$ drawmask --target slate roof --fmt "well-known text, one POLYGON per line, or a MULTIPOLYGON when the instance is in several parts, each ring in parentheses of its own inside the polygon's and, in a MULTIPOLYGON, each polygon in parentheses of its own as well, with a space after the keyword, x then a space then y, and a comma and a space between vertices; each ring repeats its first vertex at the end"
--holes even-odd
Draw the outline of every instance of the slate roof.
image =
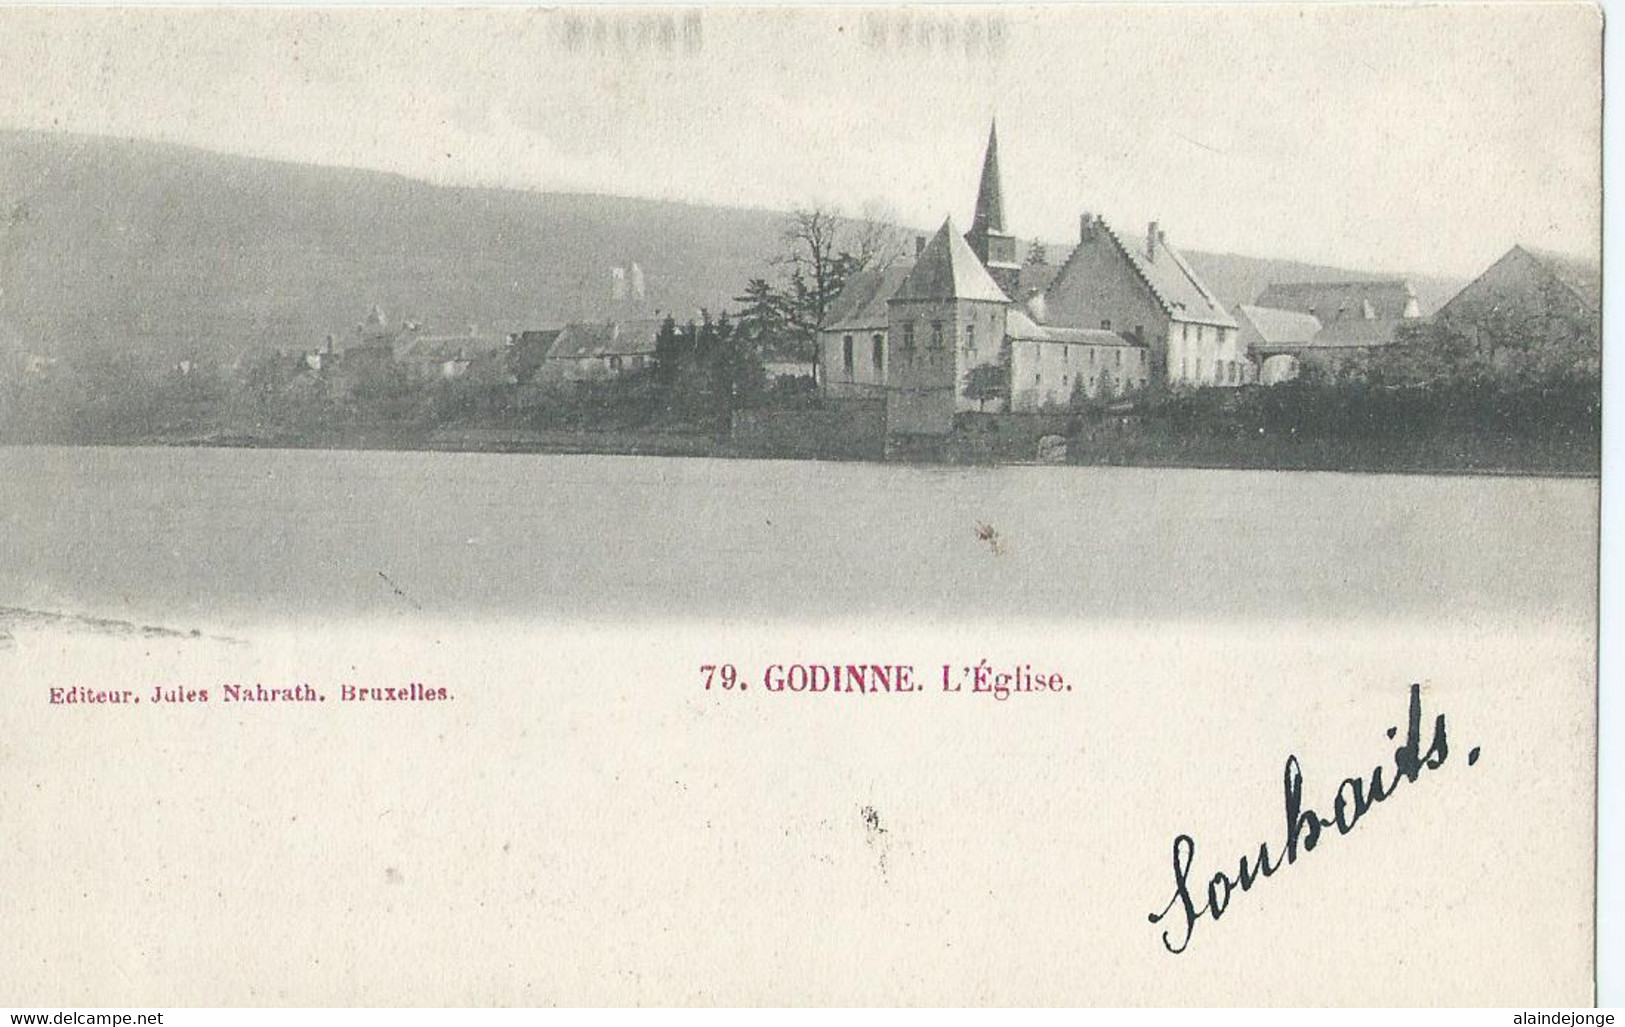
POLYGON ((1257 336, 1257 340, 1265 345, 1302 345, 1308 343, 1322 328, 1320 321, 1312 315, 1296 311, 1240 304, 1237 308, 1238 318, 1247 334, 1257 336))
POLYGON ((531 347, 550 348, 563 329, 534 329, 532 330, 524 330, 516 334, 514 341, 515 346, 531 347))
POLYGON ((1039 341, 1083 345, 1134 347, 1140 345, 1132 339, 1108 330, 1061 327, 1040 324, 1018 309, 1012 309, 1007 316, 1007 335, 1014 341, 1039 341))
POLYGON ((1020 303, 1035 293, 1041 293, 1047 289, 1060 271, 1060 264, 1036 264, 1028 262, 1021 265, 1018 278, 1017 295, 1011 298, 1020 303))
POLYGON ((826 313, 826 331, 859 331, 886 328, 888 323, 887 304, 914 266, 912 260, 895 262, 884 270, 859 272, 848 279, 826 313))
POLYGON ((1416 303, 1416 296, 1410 284, 1403 280, 1351 281, 1274 283, 1266 287, 1255 300, 1257 306, 1314 314, 1325 325, 1339 319, 1339 311, 1343 318, 1397 319, 1404 317, 1407 309, 1416 303))
POLYGON ((991 126, 980 180, 973 224, 983 225, 990 232, 1000 233, 1004 232, 1004 215, 998 159, 998 142, 995 122, 991 126))
POLYGON ((1417 323, 1417 319, 1395 318, 1360 319, 1345 318, 1325 325, 1309 342, 1308 349, 1363 348, 1384 346, 1392 343, 1399 328, 1404 325, 1417 323))
POLYGON ((949 217, 918 257, 913 268, 897 289, 892 300, 933 300, 962 299, 1009 303, 1009 299, 997 285, 949 217))
POLYGON ((501 347, 502 341, 494 338, 470 335, 433 336, 419 335, 411 337, 396 348, 395 359, 402 360, 442 362, 460 357, 469 358, 491 352, 501 347))
POLYGON ((653 354, 663 319, 640 319, 605 323, 587 322, 575 322, 567 325, 560 331, 548 355, 549 359, 580 359, 653 354))
POLYGON ((1601 278, 1600 267, 1593 261, 1567 254, 1519 245, 1517 248, 1525 252, 1562 284, 1571 290, 1593 312, 1600 311, 1601 293, 1601 278))
POLYGON ((1181 253, 1163 237, 1159 239, 1156 260, 1146 257, 1146 241, 1144 237, 1118 233, 1104 218, 1100 218, 1096 223, 1116 245, 1166 313, 1174 320, 1227 327, 1237 327, 1237 323, 1191 268, 1181 253))

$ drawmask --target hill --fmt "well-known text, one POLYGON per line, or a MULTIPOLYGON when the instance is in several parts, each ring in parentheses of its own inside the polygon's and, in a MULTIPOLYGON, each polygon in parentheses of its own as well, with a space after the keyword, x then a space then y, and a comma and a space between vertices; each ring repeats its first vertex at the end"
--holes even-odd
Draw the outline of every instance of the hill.
MULTIPOLYGON (((342 340, 375 303, 395 318, 418 319, 433 327, 499 333, 604 314, 609 308, 611 268, 637 262, 646 276, 648 308, 684 311, 728 306, 749 277, 765 274, 780 245, 783 216, 774 212, 593 195, 439 186, 388 173, 262 160, 149 141, 0 130, 0 329, 41 352, 61 354, 85 347, 130 347, 159 354, 230 354, 252 347, 315 347, 331 332, 342 340)), ((1225 302, 1249 299, 1270 281, 1367 276, 1344 270, 1221 254, 1186 254, 1225 302)), ((1458 284, 1413 277, 1425 311, 1443 302, 1458 284)))

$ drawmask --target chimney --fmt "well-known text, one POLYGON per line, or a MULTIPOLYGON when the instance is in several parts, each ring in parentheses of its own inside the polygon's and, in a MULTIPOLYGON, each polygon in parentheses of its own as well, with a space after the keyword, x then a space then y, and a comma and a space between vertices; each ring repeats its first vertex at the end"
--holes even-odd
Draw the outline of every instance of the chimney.
POLYGON ((1148 224, 1146 235, 1146 256, 1148 261, 1155 261, 1161 240, 1161 235, 1158 223, 1153 221, 1148 224))
POLYGON ((927 243, 927 237, 918 234, 915 238, 915 257, 918 258, 922 255, 927 243))
POLYGON ((1079 226, 1080 224, 1079 235, 1080 243, 1089 242, 1093 240, 1095 235, 1095 222, 1092 214, 1085 211, 1080 217, 1079 226))

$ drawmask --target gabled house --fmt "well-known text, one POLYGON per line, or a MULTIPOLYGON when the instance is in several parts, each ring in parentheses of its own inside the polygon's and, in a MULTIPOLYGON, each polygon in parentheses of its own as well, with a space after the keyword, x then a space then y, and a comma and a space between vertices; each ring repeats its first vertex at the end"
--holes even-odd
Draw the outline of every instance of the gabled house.
POLYGON ((1515 244, 1512 248, 1451 299, 1435 314, 1435 321, 1460 326, 1471 331, 1516 329, 1521 332, 1533 330, 1553 339, 1579 339, 1600 350, 1601 271, 1598 264, 1587 259, 1515 244))
POLYGON ((544 367, 539 373, 554 378, 569 381, 586 381, 611 378, 642 369, 653 361, 658 337, 663 323, 662 319, 651 318, 627 321, 593 322, 573 322, 565 326, 554 339, 544 367))
POLYGON ((1242 349, 1261 384, 1274 384, 1298 377, 1305 365, 1313 364, 1336 376, 1378 351, 1398 341, 1400 328, 1420 321, 1419 305, 1412 286, 1404 280, 1361 280, 1349 281, 1277 283, 1266 287, 1258 296, 1256 305, 1241 305, 1237 310, 1243 326, 1242 349))
POLYGON ((394 349, 394 360, 419 380, 460 378, 476 360, 503 348, 505 339, 480 335, 472 325, 465 333, 432 335, 413 329, 403 333, 394 349))
POLYGON ((1043 294, 1039 320, 1044 324, 1114 331, 1148 347, 1152 376, 1172 383, 1199 386, 1231 386, 1243 384, 1243 355, 1237 343, 1239 325, 1198 276, 1155 221, 1149 224, 1143 239, 1117 232, 1103 217, 1085 214, 1080 219, 1079 243, 1043 294))

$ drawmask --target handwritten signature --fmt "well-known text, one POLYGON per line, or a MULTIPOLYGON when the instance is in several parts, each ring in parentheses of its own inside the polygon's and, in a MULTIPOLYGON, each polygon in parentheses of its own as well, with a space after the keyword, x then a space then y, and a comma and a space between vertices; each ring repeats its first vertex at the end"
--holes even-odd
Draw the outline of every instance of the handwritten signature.
MULTIPOLYGON (((1385 775, 1385 766, 1374 767, 1368 779, 1349 777, 1340 783, 1333 799, 1331 818, 1303 806, 1301 766, 1295 754, 1287 757, 1283 776, 1286 835, 1280 851, 1272 857, 1269 842, 1260 844, 1256 857, 1241 856, 1234 877, 1221 870, 1211 876, 1202 895, 1193 896, 1189 878, 1195 855, 1195 840, 1184 833, 1175 838, 1172 851, 1174 894, 1163 911, 1149 915, 1149 922, 1157 925, 1177 912, 1183 923, 1162 932, 1163 945, 1174 955, 1186 951, 1198 922, 1205 916, 1216 922, 1223 916, 1236 890, 1248 892, 1261 877, 1268 877, 1312 850, 1322 841, 1322 830, 1335 828, 1339 835, 1347 835, 1369 810, 1393 796, 1403 782, 1415 783, 1425 770, 1436 770, 1445 763, 1449 753, 1445 714, 1441 713, 1434 718, 1431 742, 1425 753, 1421 749, 1422 715, 1420 685, 1411 684, 1406 742, 1395 750, 1392 772, 1385 775)), ((1469 767, 1477 762, 1481 751, 1476 746, 1467 755, 1469 767)), ((1397 728, 1391 726, 1386 733, 1389 740, 1397 737, 1397 728)))

